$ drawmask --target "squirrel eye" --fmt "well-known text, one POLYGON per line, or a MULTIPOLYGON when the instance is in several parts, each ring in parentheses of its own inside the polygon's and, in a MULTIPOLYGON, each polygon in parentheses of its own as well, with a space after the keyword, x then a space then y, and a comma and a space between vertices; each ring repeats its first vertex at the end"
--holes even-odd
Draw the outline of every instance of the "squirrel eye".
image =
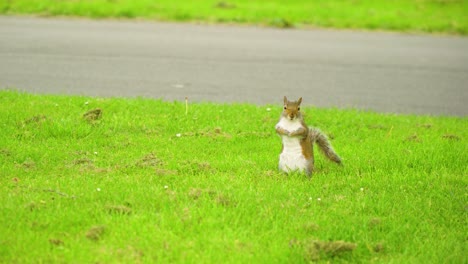
POLYGON ((298 112, 300 109, 300 107, 298 107, 298 112))
POLYGON ((287 108, 285 105, 284 107, 285 111, 287 108))

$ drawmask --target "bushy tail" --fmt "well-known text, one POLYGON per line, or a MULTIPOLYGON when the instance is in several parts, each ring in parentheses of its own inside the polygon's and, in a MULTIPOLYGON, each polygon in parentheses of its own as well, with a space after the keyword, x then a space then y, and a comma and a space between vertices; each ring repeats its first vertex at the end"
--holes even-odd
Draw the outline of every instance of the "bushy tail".
POLYGON ((326 135, 322 133, 319 129, 315 128, 310 128, 309 134, 312 140, 312 144, 315 143, 317 144, 321 152, 330 160, 338 164, 342 164, 341 159, 336 153, 326 135))

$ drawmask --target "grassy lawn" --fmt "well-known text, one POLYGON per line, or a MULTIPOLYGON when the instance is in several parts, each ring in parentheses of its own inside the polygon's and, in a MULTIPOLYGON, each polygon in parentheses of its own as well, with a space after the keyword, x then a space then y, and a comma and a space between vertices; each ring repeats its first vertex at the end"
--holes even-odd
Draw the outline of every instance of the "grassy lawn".
POLYGON ((280 114, 282 97, 276 105, 220 104, 203 103, 167 102, 156 100, 34 95, 2 90, 0 96, 0 263, 7 263, 243 263, 361 262, 408 263, 466 263, 468 157, 467 153, 468 118, 393 115, 351 110, 309 108, 305 97, 303 111, 309 124, 320 128, 332 138, 333 145, 344 161, 344 167, 337 166, 316 155, 317 173, 310 179, 302 175, 283 175, 276 170, 281 142, 273 130, 280 114), (102 110, 102 115, 85 114, 98 108, 102 110))
POLYGON ((75 0, 71 1, 53 0, 10 0, 0 2, 0 13, 9 14, 37 14, 47 16, 79 16, 97 18, 140 18, 152 20, 187 21, 192 21, 212 23, 233 23, 263 25, 279 27, 323 27, 365 29, 376 29, 402 31, 431 32, 439 32, 453 34, 468 34, 468 0, 462 0, 326 0, 290 0, 286 1, 276 0, 269 1, 259 0, 207 0, 181 1, 163 0, 159 1, 141 0, 117 0, 113 1, 105 0, 75 0))

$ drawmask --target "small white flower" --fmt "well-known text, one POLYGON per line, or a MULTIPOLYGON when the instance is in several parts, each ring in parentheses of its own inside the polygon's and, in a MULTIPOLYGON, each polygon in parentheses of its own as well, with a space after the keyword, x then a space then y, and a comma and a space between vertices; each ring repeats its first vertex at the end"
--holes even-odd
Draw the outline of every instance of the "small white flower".
POLYGON ((164 189, 168 189, 169 188, 166 184, 164 187, 164 189))
POLYGON ((94 155, 97 155, 98 153, 99 152, 94 152, 94 155))
POLYGON ((266 108, 266 111, 270 112, 271 110, 271 108, 266 108))
POLYGON ((181 137, 181 133, 177 133, 176 136, 177 137, 181 137))
POLYGON ((86 100, 85 105, 88 105, 90 103, 87 101, 86 100))
POLYGON ((314 198, 310 197, 309 196, 309 200, 312 200, 314 198))
POLYGON ((318 199, 317 197, 317 201, 321 201, 321 200, 320 196, 318 199))
POLYGON ((100 192, 102 190, 99 188, 97 188, 96 191, 100 192))
POLYGON ((364 191, 364 188, 362 187, 361 186, 360 191, 364 191))

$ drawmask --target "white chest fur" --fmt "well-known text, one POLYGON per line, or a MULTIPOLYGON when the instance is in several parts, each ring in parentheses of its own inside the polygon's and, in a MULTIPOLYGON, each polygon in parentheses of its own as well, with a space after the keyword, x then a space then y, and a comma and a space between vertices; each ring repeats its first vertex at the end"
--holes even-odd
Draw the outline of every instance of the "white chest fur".
MULTIPOLYGON (((279 169, 283 171, 288 172, 296 170, 302 171, 307 170, 307 166, 308 162, 305 158, 302 151, 303 151, 300 142, 300 137, 293 137, 282 135, 283 150, 279 158, 279 169)), ((297 120, 290 120, 286 118, 281 118, 276 126, 285 130, 289 132, 293 132, 302 127, 301 121, 297 120)))
POLYGON ((276 127, 280 127, 289 132, 292 132, 297 130, 302 127, 302 126, 301 122, 297 119, 291 120, 287 118, 283 117, 282 117, 276 125, 276 127))

